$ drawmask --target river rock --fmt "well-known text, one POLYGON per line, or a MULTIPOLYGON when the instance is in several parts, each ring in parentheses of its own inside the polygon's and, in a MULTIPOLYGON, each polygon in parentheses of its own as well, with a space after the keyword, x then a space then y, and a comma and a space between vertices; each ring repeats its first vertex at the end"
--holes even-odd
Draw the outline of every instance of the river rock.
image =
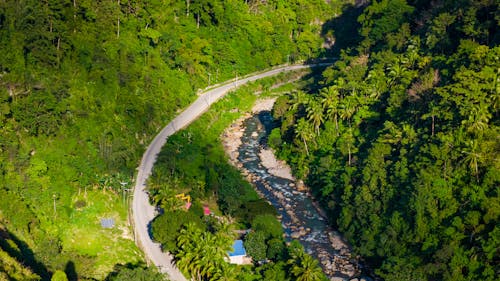
POLYGON ((302 180, 298 180, 296 183, 296 189, 299 191, 307 191, 307 190, 303 181, 302 180))
POLYGON ((353 265, 348 263, 349 264, 345 264, 341 272, 346 275, 349 276, 354 276, 356 272, 356 271, 353 265))
MULTIPOLYGON (((304 208, 297 208, 297 203, 304 199, 306 196, 313 199, 303 181, 291 179, 286 186, 276 185, 271 185, 268 181, 270 177, 269 174, 274 174, 263 163, 261 152, 265 150, 259 143, 257 147, 242 153, 227 153, 233 159, 232 163, 240 169, 249 182, 259 182, 258 194, 271 200, 278 203, 278 209, 284 217, 279 217, 285 229, 284 236, 295 239, 304 239, 311 231, 310 225, 305 224, 311 218, 320 218, 325 215, 323 211, 316 202, 312 202, 313 207, 307 211, 301 210, 304 208), (245 169, 244 164, 237 157, 247 158, 242 160, 245 164, 250 161, 260 160, 262 162, 257 164, 255 173, 245 169), (255 160, 255 152, 257 152, 259 157, 255 160)), ((307 251, 313 253, 318 259, 330 280, 341 281, 373 281, 370 279, 361 280, 353 277, 360 273, 359 272, 357 261, 351 261, 351 257, 349 247, 343 240, 338 233, 330 229, 319 237, 324 242, 329 242, 333 246, 328 246, 329 250, 325 250, 325 243, 312 243, 307 251)), ((243 126, 243 119, 250 117, 249 113, 244 118, 231 126, 231 130, 226 131, 222 137, 231 140, 224 144, 224 148, 229 152, 238 150, 242 143, 241 138, 244 134, 248 137, 255 139, 259 137, 260 132, 246 132, 243 126)), ((278 170, 287 163, 279 163, 275 166, 278 170)), ((257 122, 257 126, 261 131, 263 126, 257 122)), ((270 155, 274 153, 270 150, 270 155)))

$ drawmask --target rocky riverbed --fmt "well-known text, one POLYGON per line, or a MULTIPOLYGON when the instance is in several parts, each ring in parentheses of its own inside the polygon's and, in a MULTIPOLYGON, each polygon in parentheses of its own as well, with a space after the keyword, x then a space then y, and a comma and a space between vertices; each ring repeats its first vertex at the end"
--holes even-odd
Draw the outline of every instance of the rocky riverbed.
POLYGON ((302 181, 297 181, 293 176, 290 168, 285 162, 277 160, 272 150, 268 148, 265 142, 265 137, 272 124, 272 118, 270 114, 275 99, 265 99, 257 102, 250 113, 246 114, 225 130, 222 139, 223 144, 232 164, 239 168, 248 181, 254 185, 259 194, 268 200, 277 209, 287 240, 294 239, 299 240, 304 246, 307 252, 319 260, 324 271, 331 280, 368 281, 372 278, 361 276, 362 270, 357 258, 352 256, 350 248, 339 233, 329 227, 324 212, 313 199, 302 181))

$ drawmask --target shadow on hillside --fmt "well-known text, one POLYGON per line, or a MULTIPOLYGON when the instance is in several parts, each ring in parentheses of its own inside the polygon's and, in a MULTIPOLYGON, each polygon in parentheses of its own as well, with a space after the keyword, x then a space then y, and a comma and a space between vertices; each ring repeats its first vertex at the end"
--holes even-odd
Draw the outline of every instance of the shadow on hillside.
POLYGON ((76 281, 78 280, 78 276, 76 270, 74 262, 70 261, 68 261, 65 267, 64 272, 65 272, 68 279, 68 281, 76 281))
POLYGON ((33 251, 30 248, 25 242, 21 240, 14 234, 5 228, 0 228, 0 248, 7 253, 21 264, 25 266, 30 268, 34 273, 38 275, 44 280, 50 280, 51 276, 48 270, 43 263, 37 261, 33 251))
MULTIPOLYGON (((364 0, 359 0, 356 5, 348 4, 343 7, 343 11, 341 15, 326 21, 322 26, 321 35, 324 38, 333 38, 334 43, 332 47, 324 52, 317 58, 312 58, 306 61, 311 64, 330 62, 335 62, 335 59, 339 59, 343 50, 348 53, 355 52, 355 48, 363 40, 358 31, 360 25, 357 20, 363 9, 366 4, 364 0)), ((328 66, 323 66, 321 67, 315 67, 311 73, 303 77, 303 80, 309 82, 301 89, 307 93, 312 93, 316 92, 321 88, 325 86, 322 82, 323 78, 322 73, 328 66)))
POLYGON ((344 5, 342 14, 338 17, 330 19, 323 24, 321 34, 324 37, 328 37, 333 36, 335 43, 329 51, 327 56, 334 57, 339 57, 342 50, 348 51, 347 50, 356 46, 361 42, 362 38, 358 31, 360 25, 357 20, 359 16, 362 12, 364 7, 363 5, 353 5, 349 4, 345 6, 344 5))

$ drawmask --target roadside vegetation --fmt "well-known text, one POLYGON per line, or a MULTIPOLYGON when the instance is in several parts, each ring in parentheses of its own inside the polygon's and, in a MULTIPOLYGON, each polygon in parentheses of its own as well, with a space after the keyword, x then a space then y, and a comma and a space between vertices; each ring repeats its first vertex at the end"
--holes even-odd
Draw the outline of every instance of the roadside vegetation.
MULTIPOLYGON (((133 242, 127 216, 128 196, 140 157, 152 137, 207 86, 271 66, 325 56, 331 51, 341 56, 339 61, 314 80, 279 98, 273 112, 281 125, 272 132, 268 142, 293 166, 295 175, 305 180, 329 214, 332 224, 340 230, 377 275, 387 280, 495 280, 499 273, 499 188, 500 7, 496 0, 433 1, 407 0, 343 1, 304 0, 150 1, 60 1, 0 1, 0 207, 0 280, 137 280, 137 275, 159 281, 159 274, 152 268, 146 268, 140 251, 133 242), (104 229, 100 223, 102 218, 114 219, 113 229, 104 229)), ((275 212, 227 162, 218 138, 224 128, 254 101, 253 91, 261 89, 255 84, 220 102, 191 127, 169 138, 149 185, 153 202, 165 211, 153 223, 154 237, 175 254, 181 270, 198 280, 294 280, 307 273, 319 280, 318 265, 295 243, 285 246, 274 218, 275 212), (223 262, 223 256, 232 238, 232 229, 252 229, 244 241, 256 264, 236 268, 223 262), (180 193, 190 194, 193 204, 187 213, 175 196, 180 193), (213 251, 213 260, 200 257, 200 251, 213 251), (207 205, 215 217, 204 217, 203 206, 207 205), (173 235, 165 229, 180 230, 173 235)))
MULTIPOLYGON (((153 238, 162 244, 163 249, 174 254, 177 266, 188 276, 198 280, 226 280, 324 280, 324 276, 318 262, 305 253, 301 245, 297 241, 288 246, 284 240, 282 227, 276 216, 276 211, 265 199, 261 198, 236 168, 229 163, 220 139, 225 129, 244 113, 250 111, 256 99, 272 94, 268 89, 274 84, 287 80, 290 74, 254 83, 226 96, 186 129, 182 130, 170 137, 159 156, 148 184, 148 188, 152 202, 162 209, 162 213, 152 222, 153 238), (228 251, 232 250, 233 240, 243 238, 246 251, 253 261, 250 265, 236 266, 227 262, 228 251), (186 201, 175 196, 182 193, 191 195, 192 205, 186 210, 186 201), (203 207, 209 207, 211 215, 204 214, 203 207), (247 235, 238 234, 235 230, 249 231, 247 235), (261 92, 258 97, 256 92, 261 92)), ((289 88, 289 84, 273 90, 280 92, 289 88)))
POLYGON ((8 231, 23 241, 31 256, 23 254, 16 259, 44 280, 49 280, 57 270, 65 272, 70 280, 103 279, 114 272, 117 265, 142 266, 143 257, 131 238, 131 230, 126 217, 129 191, 140 156, 155 133, 182 108, 195 99, 199 88, 275 65, 319 56, 321 52, 321 23, 332 15, 337 8, 322 1, 153 1, 49 1, 27 0, 0 2, 0 157, 0 216, 8 231), (116 223, 112 229, 101 229, 101 218, 113 218, 116 223), (33 270, 39 264, 44 266, 43 274, 33 270))

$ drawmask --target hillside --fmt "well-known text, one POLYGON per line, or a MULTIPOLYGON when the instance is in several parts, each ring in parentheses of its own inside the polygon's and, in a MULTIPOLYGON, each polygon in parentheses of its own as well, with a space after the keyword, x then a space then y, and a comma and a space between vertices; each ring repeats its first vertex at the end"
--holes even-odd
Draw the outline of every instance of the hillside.
POLYGON ((336 64, 323 72, 323 76, 317 83, 289 93, 278 100, 274 109, 274 116, 280 123, 272 132, 269 141, 282 157, 293 165, 295 173, 304 179, 329 213, 332 223, 349 239, 355 250, 372 268, 377 275, 387 280, 496 280, 499 274, 500 156, 499 128, 500 72, 500 10, 497 1, 381 1, 372 2, 363 9, 351 9, 351 14, 360 14, 352 25, 357 27, 359 40, 351 41, 336 64))
POLYGON ((73 1, 47 1, 26 0, 0 2, 0 156, 0 212, 9 224, 9 230, 34 253, 34 262, 43 264, 47 272, 44 280, 57 270, 65 270, 71 280, 104 279, 120 264, 139 265, 144 261, 140 251, 134 244, 127 218, 128 193, 140 156, 155 133, 182 108, 194 99, 199 88, 275 65, 318 56, 322 51, 321 25, 336 9, 333 2, 329 5, 322 1, 106 1, 77 0, 73 1), (113 218, 116 226, 112 229, 102 229, 100 219, 113 218))

